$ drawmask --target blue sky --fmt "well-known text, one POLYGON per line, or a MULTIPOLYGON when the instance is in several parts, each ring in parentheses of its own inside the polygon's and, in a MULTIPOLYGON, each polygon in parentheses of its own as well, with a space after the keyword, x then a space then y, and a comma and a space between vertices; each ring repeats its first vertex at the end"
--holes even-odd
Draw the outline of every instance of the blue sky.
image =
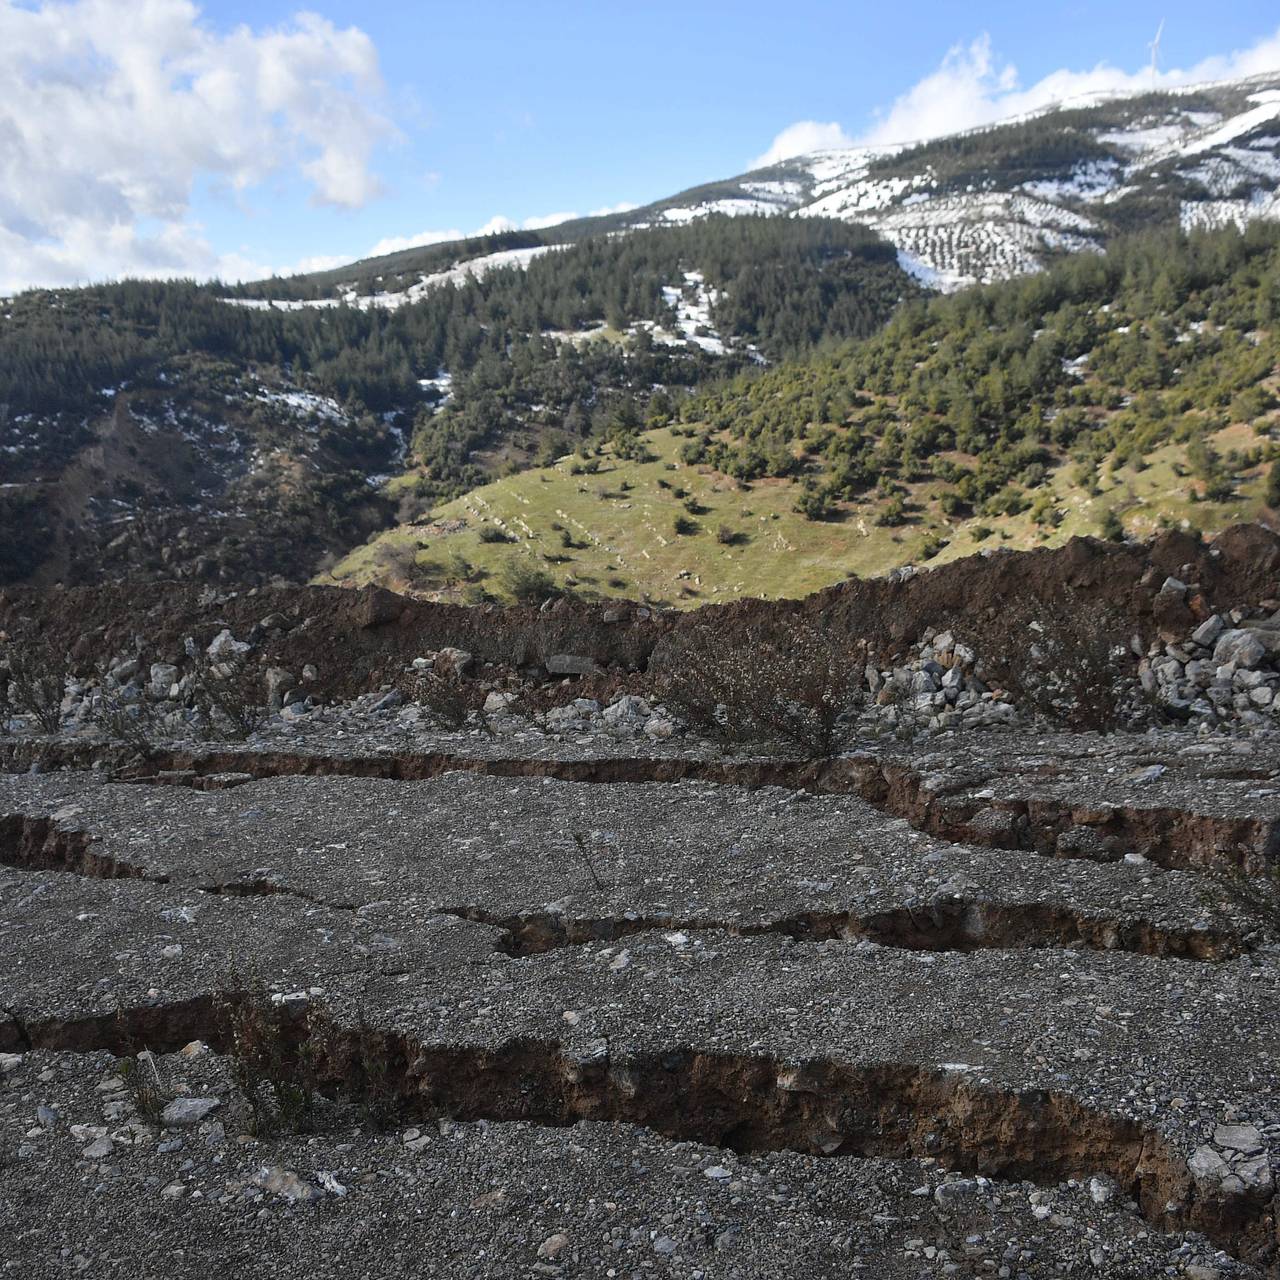
POLYGON ((25 208, 0 203, 0 289, 120 273, 240 273, 355 256, 434 232, 476 230, 499 216, 516 221, 648 201, 709 179, 741 172, 791 126, 793 145, 913 137, 982 122, 1086 87, 1142 85, 1150 41, 1163 18, 1160 66, 1167 81, 1280 66, 1280 14, 1273 3, 1082 2, 885 4, 693 0, 620 5, 563 1, 393 4, 384 0, 312 0, 309 19, 281 0, 0 0, 0 74, 23 87, 50 140, 6 160, 5 135, 30 136, 21 101, 0 108, 0 178, 11 190, 37 190, 25 208), (86 54, 115 72, 73 94, 49 35, 55 26, 82 35, 86 54), (91 122, 101 116, 137 144, 127 148, 91 122), (87 210, 83 179, 100 188, 87 210))

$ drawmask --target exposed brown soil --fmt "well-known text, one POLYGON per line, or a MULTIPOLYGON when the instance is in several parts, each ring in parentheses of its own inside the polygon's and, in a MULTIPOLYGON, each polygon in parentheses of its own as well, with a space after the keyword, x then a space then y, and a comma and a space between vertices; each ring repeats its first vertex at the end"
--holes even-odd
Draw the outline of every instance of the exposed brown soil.
MULTIPOLYGON (((317 1011, 289 1023, 279 1020, 273 1052, 291 1054, 309 1040, 311 1066, 324 1092, 377 1100, 399 1118, 523 1121, 556 1127, 592 1120, 639 1124, 668 1137, 748 1152, 792 1150, 816 1156, 931 1157, 953 1170, 1048 1183, 1106 1172, 1162 1230, 1197 1229, 1243 1258, 1266 1265, 1275 1255, 1270 1202, 1238 1192, 1204 1199, 1188 1173, 1185 1158, 1156 1131, 1127 1116, 1095 1109, 1064 1092, 1000 1088, 957 1073, 899 1063, 856 1066, 827 1059, 785 1064, 769 1057, 701 1052, 674 1046, 664 1053, 612 1057, 607 1050, 585 1058, 552 1041, 511 1040, 494 1047, 425 1045, 368 1025, 341 1026, 317 1011)), ((0 1049, 132 1052, 145 1043, 153 1052, 170 1052, 197 1038, 226 1053, 231 1047, 230 1016, 249 999, 242 991, 204 998, 70 1021, 0 1022, 0 1049)))
POLYGON ((1248 817, 1201 813, 1171 806, 1114 804, 1095 811, 1050 798, 989 802, 932 791, 917 768, 881 756, 861 755, 815 760, 759 759, 711 761, 692 758, 614 757, 573 760, 511 757, 483 758, 445 752, 358 756, 330 756, 243 748, 190 752, 165 750, 142 764, 126 749, 85 744, 17 740, 0 744, 0 768, 13 773, 30 767, 87 769, 97 764, 115 768, 118 781, 220 789, 253 779, 289 776, 371 777, 397 781, 420 781, 459 771, 509 777, 539 777, 598 784, 696 781, 750 788, 777 786, 823 794, 855 794, 924 832, 950 841, 1037 852, 1054 857, 1097 856, 1076 852, 1062 836, 1084 824, 1115 847, 1140 854, 1161 867, 1179 869, 1239 869, 1251 874, 1264 873, 1280 859, 1280 823, 1263 815, 1248 817))
POLYGON ((576 692, 602 693, 625 682, 628 672, 644 671, 664 634, 706 624, 730 634, 748 626, 800 617, 861 642, 883 658, 903 653, 929 628, 950 628, 999 669, 1026 654, 1028 621, 1064 606, 1124 645, 1135 632, 1145 641, 1164 629, 1182 630, 1207 611, 1273 599, 1280 590, 1280 537, 1259 525, 1239 525, 1207 544, 1186 533, 1167 533, 1146 546, 1077 538, 1061 548, 977 556, 918 573, 906 580, 851 581, 799 601, 742 601, 685 614, 657 613, 630 604, 592 605, 562 601, 545 613, 531 608, 467 607, 417 601, 374 587, 356 591, 323 587, 259 588, 219 598, 192 584, 162 582, 39 591, 12 587, 0 596, 0 629, 36 631, 50 646, 71 651, 86 671, 99 658, 134 649, 136 635, 145 636, 149 660, 179 659, 186 635, 205 642, 225 625, 243 639, 264 619, 277 614, 279 626, 262 636, 256 652, 264 661, 299 673, 307 662, 319 668, 318 693, 345 698, 392 679, 411 658, 452 644, 509 669, 535 663, 549 654, 567 652, 593 658, 607 670, 576 684, 576 692), (1169 574, 1199 587, 1174 619, 1158 589, 1169 574))

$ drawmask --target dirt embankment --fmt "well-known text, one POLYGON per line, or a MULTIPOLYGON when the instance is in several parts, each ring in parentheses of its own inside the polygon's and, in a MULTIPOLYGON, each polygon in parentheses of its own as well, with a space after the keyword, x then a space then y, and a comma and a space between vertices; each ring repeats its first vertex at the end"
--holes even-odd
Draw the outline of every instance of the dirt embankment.
POLYGON ((905 652, 928 629, 949 629, 982 654, 1013 659, 1033 640, 1030 623, 1052 617, 1076 634, 1119 643, 1185 634, 1199 617, 1220 608, 1252 607, 1280 597, 1280 536, 1258 525, 1239 525, 1206 544, 1190 534, 1168 533, 1148 544, 1118 544, 1078 538, 1060 548, 977 556, 904 577, 851 581, 798 601, 746 600, 687 613, 662 613, 628 602, 589 605, 562 599, 546 609, 425 603, 378 588, 281 587, 219 593, 207 587, 159 582, 37 591, 18 587, 0 595, 0 629, 36 633, 87 669, 96 660, 141 649, 148 661, 179 660, 186 635, 205 642, 225 626, 238 638, 253 638, 264 661, 296 672, 313 663, 321 673, 318 687, 331 696, 351 696, 389 678, 413 657, 451 645, 465 649, 481 660, 516 667, 538 664, 551 654, 577 654, 610 669, 605 681, 643 670, 663 636, 708 625, 730 636, 746 628, 801 619, 848 636, 886 659, 905 652), (1160 591, 1169 576, 1197 589, 1178 596, 1160 591))

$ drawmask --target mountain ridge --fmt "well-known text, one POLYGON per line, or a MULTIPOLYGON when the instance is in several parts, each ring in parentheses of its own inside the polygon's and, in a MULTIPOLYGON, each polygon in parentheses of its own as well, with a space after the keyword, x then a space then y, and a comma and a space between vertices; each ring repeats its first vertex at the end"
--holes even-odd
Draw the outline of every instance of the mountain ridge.
MULTIPOLYGON (((568 221, 537 232, 512 232, 496 238, 496 248, 552 246, 589 236, 688 221, 714 213, 839 217, 872 227, 891 241, 925 284, 946 289, 999 279, 1042 267, 1060 253, 1098 247, 1150 211, 1151 200, 1177 200, 1176 219, 1185 229, 1280 216, 1280 72, 1130 94, 1109 92, 1081 95, 987 125, 924 140, 817 151, 688 188, 625 212, 568 221), (991 184, 979 191, 941 192, 928 171, 929 157, 982 140, 993 150, 1018 145, 1017 131, 1030 128, 1075 133, 1076 147, 1017 166, 1000 162, 985 169, 991 184), (892 173, 914 155, 926 168, 907 179, 892 173), (1275 131, 1252 137, 1257 146, 1231 147, 1275 120, 1275 131), (1064 188, 1063 166, 1079 172, 1076 192, 1064 188), (927 217, 922 207, 943 200, 938 219, 927 217), (1196 155, 1207 159, 1188 168, 1180 163, 1196 155), (1169 174, 1147 172, 1171 164, 1169 174)), ((473 240, 400 251, 310 276, 294 277, 303 285, 399 276, 416 270, 420 253, 461 262, 480 255, 473 240)))

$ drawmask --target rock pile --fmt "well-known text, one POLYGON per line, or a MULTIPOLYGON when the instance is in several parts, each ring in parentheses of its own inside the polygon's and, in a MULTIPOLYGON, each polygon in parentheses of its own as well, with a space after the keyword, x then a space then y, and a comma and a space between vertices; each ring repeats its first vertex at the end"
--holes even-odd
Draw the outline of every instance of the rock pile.
POLYGON ((939 730, 1012 724, 1019 716, 1011 694, 989 683, 989 675, 971 647, 957 641, 951 631, 935 632, 931 627, 902 663, 882 668, 870 662, 865 667, 865 680, 873 700, 869 718, 892 727, 939 730))
MULTIPOLYGON (((1254 609, 1245 607, 1208 614, 1185 636, 1155 640, 1138 664, 1138 679, 1145 694, 1174 717, 1206 725, 1233 724, 1249 727, 1271 726, 1280 716, 1280 602, 1267 600, 1254 609)), ((1160 596, 1185 602, 1194 619, 1197 588, 1168 577, 1160 596)))

